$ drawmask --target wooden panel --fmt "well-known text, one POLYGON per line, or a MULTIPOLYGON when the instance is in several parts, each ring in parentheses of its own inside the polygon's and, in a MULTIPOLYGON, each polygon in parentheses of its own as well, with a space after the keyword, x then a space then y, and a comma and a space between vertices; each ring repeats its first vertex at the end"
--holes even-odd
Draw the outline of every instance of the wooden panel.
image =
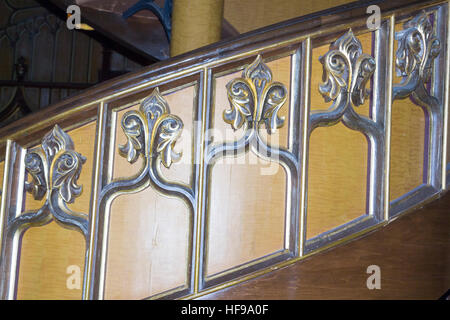
MULTIPOLYGON (((347 128, 344 124, 340 123, 334 126, 317 128, 312 132, 309 144, 307 222, 307 239, 311 238, 354 219, 366 213, 368 150, 367 138, 361 133, 347 128)), ((329 51, 329 44, 313 49, 312 62, 311 95, 311 110, 325 110, 331 106, 331 102, 326 104, 319 90, 319 86, 322 82, 323 67, 318 58, 329 51)), ((372 33, 365 33, 357 36, 362 43, 363 52, 371 54, 372 33)), ((355 108, 356 112, 367 117, 370 117, 370 98, 362 105, 355 108)))
POLYGON ((395 101, 392 106, 391 147, 390 174, 390 200, 393 201, 423 183, 424 154, 425 130, 426 123, 425 116, 423 109, 413 103, 410 99, 395 101))
POLYGON ((211 177, 211 189, 209 197, 210 204, 208 213, 207 274, 212 275, 279 250, 284 249, 284 242, 286 183, 286 175, 284 169, 276 163, 263 160, 252 153, 247 153, 234 158, 226 158, 219 162, 213 167, 211 177))
POLYGON ((90 38, 86 35, 80 32, 77 32, 72 35, 75 37, 75 45, 73 49, 73 70, 72 68, 73 76, 71 81, 76 82, 88 82, 88 69, 90 56, 89 58, 89 44, 90 38))
POLYGON ((82 282, 84 269, 85 251, 85 241, 83 235, 76 231, 64 228, 54 222, 45 226, 28 229, 23 236, 22 242, 17 291, 17 299, 29 300, 46 299, 81 299, 82 293, 82 282), (80 289, 69 289, 67 283, 72 274, 67 274, 67 268, 71 266, 76 266, 80 269, 81 285, 80 289))
POLYGON ((163 175, 170 181, 174 181, 181 182, 185 184, 191 184, 193 179, 192 175, 194 152, 193 138, 195 138, 194 125, 194 111, 198 107, 196 94, 197 92, 197 86, 191 86, 184 89, 176 91, 170 94, 163 95, 169 106, 171 114, 173 114, 181 118, 183 122, 183 131, 175 146, 175 152, 182 152, 182 157, 179 162, 173 163, 169 169, 161 165, 163 175))
MULTIPOLYGON (((81 289, 69 289, 65 284, 70 275, 66 273, 67 268, 72 265, 78 266, 81 271, 81 284, 82 282, 86 244, 82 234, 76 231, 67 229, 53 222, 43 227, 29 228, 23 236, 20 260, 18 295, 18 299, 81 299, 81 289)), ((73 204, 67 205, 72 211, 89 214, 93 167, 93 161, 96 130, 96 123, 92 122, 79 128, 67 132, 74 142, 75 150, 87 158, 77 183, 83 186, 83 191, 73 204)), ((46 200, 36 201, 31 194, 26 193, 25 204, 25 211, 39 209, 46 200)))
MULTIPOLYGON (((424 180, 424 164, 426 119, 424 111, 421 107, 416 105, 410 98, 401 100, 395 100, 392 105, 391 136, 390 182, 390 201, 394 200, 422 184, 424 180)), ((394 84, 399 84, 402 79, 397 73, 394 73, 394 84)), ((394 28, 398 31, 403 29, 402 24, 397 24, 394 28)), ((394 50, 397 51, 398 42, 394 41, 394 50)))
MULTIPOLYGON (((108 246, 107 269, 105 295, 105 299, 142 299, 187 284, 188 265, 191 222, 190 217, 190 211, 186 204, 180 199, 166 196, 150 188, 136 194, 121 196, 114 200, 111 207, 110 235, 108 246)), ((170 113, 178 116, 182 119, 184 126, 182 134, 175 147, 175 151, 184 153, 179 163, 173 163, 169 170, 162 166, 162 174, 170 181, 177 181, 187 184, 192 183, 193 135, 193 111, 196 105, 196 86, 190 86, 183 89, 163 95, 169 105, 170 113)), ((142 158, 132 165, 118 154, 118 145, 126 143, 126 138, 120 125, 123 114, 129 110, 138 109, 139 104, 117 113, 117 123, 116 132, 117 136, 114 163, 114 177, 128 178, 138 172, 142 165, 142 158)))
MULTIPOLYGON (((286 206, 285 202, 287 177, 285 171, 279 164, 261 159, 252 152, 234 157, 227 157, 219 160, 211 170, 208 214, 207 251, 206 274, 210 276, 285 248, 284 243, 286 206)), ((213 144, 235 141, 243 136, 243 128, 233 132, 232 127, 223 120, 223 112, 230 108, 227 93, 227 85, 231 80, 242 77, 242 69, 231 74, 219 75, 215 78, 214 87, 213 110, 213 144)), ((289 118, 289 98, 280 110, 279 115, 285 118, 284 126, 270 137, 262 125, 260 130, 261 136, 272 145, 288 148, 289 118)), ((289 96, 290 84, 290 71, 291 57, 288 56, 266 63, 272 72, 273 80, 280 82, 286 86, 289 96)))
POLYGON ((67 205, 71 210, 78 212, 89 213, 91 196, 93 173, 95 142, 96 144, 96 122, 92 122, 88 124, 76 129, 67 132, 73 140, 76 151, 86 157, 87 160, 83 166, 81 173, 78 180, 78 184, 83 186, 83 193, 76 199, 74 203, 67 205))
POLYGON ((321 127, 314 130, 310 138, 308 168, 308 193, 307 216, 307 235, 308 239, 358 217, 366 213, 368 147, 367 140, 363 134, 351 130, 341 123, 331 127, 321 127))
POLYGON ((72 40, 76 33, 68 29, 63 27, 58 30, 56 34, 56 44, 57 54, 55 62, 55 81, 62 82, 71 82, 72 60, 72 52, 73 50, 72 46, 74 42, 72 40))
POLYGON ((106 275, 105 299, 141 299, 186 284, 187 278, 189 239, 189 210, 182 200, 167 197, 160 194, 151 188, 139 193, 119 197, 112 202, 111 212, 106 275))
POLYGON ((38 81, 52 81, 53 60, 54 48, 54 44, 53 40, 52 35, 48 26, 43 24, 40 28, 37 36, 35 40, 36 42, 35 51, 33 55, 31 69, 32 79, 38 81))
POLYGON ((385 227, 358 240, 328 251, 313 256, 281 270, 277 270, 266 275, 218 292, 206 295, 202 299, 323 299, 428 299, 435 300, 442 296, 450 287, 450 221, 449 217, 450 193, 443 198, 428 205, 424 208, 401 217, 385 227), (381 273, 381 290, 368 290, 365 284, 369 276, 366 272, 369 265, 379 265, 381 273))
POLYGON ((9 39, 5 36, 4 36, 0 38, 0 61, 2 61, 2 63, 0 63, 0 79, 3 80, 7 80, 10 78, 12 71, 14 63, 13 51, 9 44, 9 39))

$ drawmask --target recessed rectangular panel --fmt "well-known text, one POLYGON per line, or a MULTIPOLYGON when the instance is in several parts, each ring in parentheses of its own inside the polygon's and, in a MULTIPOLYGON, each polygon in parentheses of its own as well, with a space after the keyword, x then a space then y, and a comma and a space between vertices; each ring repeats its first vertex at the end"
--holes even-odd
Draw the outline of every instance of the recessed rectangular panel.
POLYGON ((426 178, 423 171, 427 172, 424 161, 425 153, 425 131, 427 127, 426 115, 423 109, 415 104, 409 98, 405 100, 397 100, 392 104, 391 137, 390 182, 390 201, 396 200, 417 187, 423 184, 426 178))
MULTIPOLYGON (((29 228, 22 235, 19 244, 19 275, 17 287, 17 299, 81 299, 82 293, 86 247, 86 242, 83 233, 53 221, 48 224, 29 228)), ((80 176, 73 182, 82 187, 80 195, 75 197, 73 203, 67 204, 70 211, 89 215, 90 206, 96 127, 96 121, 77 128, 66 132, 73 142, 73 149, 87 159, 81 167, 80 176)), ((23 214, 40 210, 45 205, 46 197, 41 200, 36 200, 31 193, 26 192, 23 214)), ((44 166, 52 164, 44 162, 44 166)), ((30 174, 27 180, 31 181, 30 174)), ((18 231, 15 236, 20 236, 18 231)), ((36 147, 41 148, 42 144, 36 147)), ((70 162, 65 163, 70 166, 70 162)), ((53 180, 53 185, 57 183, 53 180)))
MULTIPOLYGON (((426 170, 425 156, 427 143, 425 139, 429 139, 428 126, 427 113, 422 107, 418 105, 409 97, 402 99, 394 100, 392 104, 391 119, 391 146, 390 169, 390 201, 396 200, 426 182, 426 170)), ((403 80, 394 60, 393 67, 393 82, 394 86, 401 84, 403 80)), ((395 25, 395 32, 403 31, 403 22, 395 25)), ((398 41, 394 41, 394 59, 397 57, 398 41)))
MULTIPOLYGON (((367 214, 368 208, 369 148, 368 140, 363 133, 350 128, 343 123, 342 116, 334 123, 317 127, 311 132, 309 140, 306 221, 306 239, 308 240, 367 214)), ((319 88, 329 81, 336 81, 325 77, 327 71, 324 66, 327 62, 324 57, 332 50, 330 44, 314 47, 312 54, 311 73, 311 98, 310 107, 311 113, 324 113, 332 111, 334 101, 325 99, 327 92, 324 86, 322 94, 319 88)), ((357 35, 343 32, 341 36, 360 42, 360 51, 371 56, 373 34, 369 32, 357 35)), ((352 108, 360 116, 371 120, 371 104, 372 96, 368 95, 360 105, 348 105, 347 108, 352 108)), ((344 63, 341 68, 354 68, 344 63)), ((371 78, 365 87, 370 88, 371 78)), ((335 87, 337 95, 340 89, 335 87)))
MULTIPOLYGON (((105 299, 141 299, 169 294, 188 288, 190 284, 190 271, 192 250, 193 211, 183 199, 163 190, 158 190, 150 183, 144 189, 121 195, 113 200, 110 209, 109 236, 106 262, 105 299)), ((183 124, 183 131, 174 145, 174 152, 181 155, 180 159, 171 163, 168 169, 160 162, 160 158, 153 158, 158 164, 162 176, 171 183, 178 183, 189 187, 193 182, 193 163, 195 131, 194 111, 197 106, 197 91, 199 87, 195 84, 160 93, 169 108, 168 114, 179 117, 183 124)), ((128 161, 127 155, 119 152, 119 146, 126 145, 127 139, 122 126, 122 118, 130 111, 139 111, 141 103, 146 97, 115 113, 113 118, 116 123, 114 144, 112 145, 113 151, 112 181, 127 180, 138 174, 144 164, 143 156, 139 156, 134 164, 128 161)))
POLYGON ((367 196, 367 179, 368 149, 367 140, 363 134, 348 129, 342 123, 334 126, 315 129, 312 133, 309 144, 308 177, 307 230, 307 240, 366 214, 367 196))
POLYGON ((24 234, 22 240, 20 253, 19 274, 17 289, 17 299, 24 300, 80 300, 82 296, 84 264, 85 262, 86 243, 82 234, 76 231, 64 228, 53 221, 49 224, 41 227, 36 227, 28 229, 24 234))
POLYGON ((138 193, 129 195, 122 195, 113 201, 111 211, 106 276, 105 299, 142 299, 179 287, 187 286, 188 279, 189 249, 190 212, 182 200, 165 196, 156 191, 152 187, 138 193))
MULTIPOLYGON (((254 139, 246 150, 237 148, 226 155, 220 154, 216 161, 208 166, 208 187, 206 192, 207 204, 207 223, 204 274, 207 279, 245 267, 271 255, 290 249, 287 244, 290 213, 289 197, 290 173, 274 158, 269 159, 262 149, 257 149, 254 139)), ((213 76, 212 116, 210 149, 227 143, 232 145, 243 139, 244 135, 253 129, 254 137, 258 136, 268 147, 289 149, 289 130, 291 66, 291 55, 282 57, 258 58, 234 72, 224 72, 213 76), (279 97, 280 101, 274 114, 278 116, 276 130, 267 130, 271 125, 270 121, 265 122, 263 118, 269 115, 257 110, 258 103, 272 103, 279 97), (284 88, 272 97, 264 96, 266 89, 279 85, 284 88), (235 106, 248 98, 247 111, 232 110, 235 106), (234 85, 242 82, 245 87, 244 92, 240 92, 234 85), (238 97, 241 93, 246 97, 241 101, 238 97), (237 114, 242 111, 243 118, 237 114), (251 128, 254 123, 257 130, 251 128)))
POLYGON ((211 176, 211 188, 208 198, 209 205, 206 273, 210 276, 284 249, 286 206, 286 194, 287 180, 285 171, 279 164, 263 160, 250 153, 233 158, 226 158, 214 166, 211 176))

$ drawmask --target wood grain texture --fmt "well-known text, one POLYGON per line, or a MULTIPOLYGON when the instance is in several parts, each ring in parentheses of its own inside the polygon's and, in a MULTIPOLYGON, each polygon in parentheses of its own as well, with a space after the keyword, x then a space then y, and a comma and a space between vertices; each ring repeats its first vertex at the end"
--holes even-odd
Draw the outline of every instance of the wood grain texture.
POLYGON ((394 200, 422 184, 424 180, 423 176, 425 144, 425 115, 423 109, 415 104, 409 99, 404 100, 395 100, 392 106, 391 135, 391 149, 390 172, 390 201, 394 200))
MULTIPOLYGON (((212 275, 280 250, 284 249, 284 237, 286 206, 286 189, 287 179, 285 171, 279 164, 261 159, 251 152, 234 157, 227 157, 219 160, 212 169, 210 180, 211 184, 208 213, 207 254, 206 271, 207 275, 212 275)), ((235 141, 243 135, 243 129, 233 131, 232 127, 223 121, 223 112, 230 108, 227 93, 226 84, 233 79, 242 77, 242 70, 215 78, 213 108, 213 122, 214 144, 219 144, 225 141, 230 142, 235 141)), ((260 129, 261 136, 274 146, 288 147, 289 119, 289 97, 279 112, 279 116, 285 117, 284 126, 271 136, 267 135, 264 127, 260 129)), ((288 56, 266 63, 273 73, 273 81, 279 81, 285 85, 289 96, 290 88, 290 69, 291 57, 288 56)))
MULTIPOLYGON (((334 126, 316 128, 311 134, 309 144, 308 177, 307 228, 307 239, 311 238, 339 226, 360 216, 366 214, 368 150, 368 145, 366 137, 362 133, 349 129, 341 122, 334 126)), ((312 60, 311 99, 311 111, 324 110, 330 107, 332 103, 325 103, 323 97, 319 91, 319 86, 322 82, 323 65, 319 62, 319 57, 327 53, 330 45, 324 45, 313 49, 312 60)), ((370 54, 372 45, 372 33, 365 33, 357 36, 361 42, 363 51, 370 54)), ((370 117, 370 96, 363 105, 354 108, 356 112, 367 117, 370 117)))
POLYGON ((150 188, 139 193, 118 197, 112 202, 108 246, 106 276, 105 299, 142 299, 161 292, 183 285, 187 284, 189 237, 190 222, 189 209, 181 199, 167 197, 150 188))
POLYGON ((423 209, 404 215, 386 226, 360 239, 310 257, 285 268, 232 287, 205 296, 199 299, 349 299, 438 299, 450 288, 450 218, 448 209, 450 205, 450 194, 446 194, 443 198, 427 205, 423 209), (370 265, 378 265, 381 269, 381 290, 368 290, 366 286, 367 277, 371 276, 365 272, 370 265))
POLYGON ((22 241, 17 290, 17 299, 24 300, 44 300, 49 299, 54 300, 77 300, 81 299, 82 293, 82 283, 84 268, 86 243, 83 235, 76 231, 64 228, 54 222, 42 227, 31 228, 25 231, 22 241), (81 280, 79 289, 68 289, 67 282, 71 274, 66 273, 69 266, 78 266, 80 271, 81 280))
MULTIPOLYGON (((420 185, 424 182, 424 162, 426 131, 426 119, 424 110, 409 98, 401 100, 395 100, 392 105, 391 118, 391 147, 390 170, 390 201, 395 200, 420 185)), ((394 75, 393 79, 394 85, 401 83, 402 79, 394 69, 394 75)), ((403 29, 403 24, 395 24, 396 33, 403 29)), ((394 52, 397 52, 398 41, 394 41, 394 52)))
POLYGON ((213 167, 211 177, 211 190, 209 196, 207 256, 206 268, 208 276, 256 259, 284 248, 284 241, 286 206, 285 202, 286 194, 286 175, 284 169, 276 163, 263 160, 252 153, 247 153, 234 158, 228 157, 219 162, 213 167))
POLYGON ((352 131, 340 123, 334 126, 317 128, 313 131, 310 139, 308 167, 308 192, 307 215, 307 239, 311 238, 354 219, 366 213, 368 148, 367 139, 361 132, 352 131))
MULTIPOLYGON (((109 235, 105 295, 105 299, 141 299, 187 284, 188 262, 190 243, 190 230, 191 226, 189 209, 183 201, 177 198, 165 196, 150 187, 145 190, 134 194, 120 196, 113 201, 111 208, 111 215, 109 235)), ((196 106, 196 86, 190 86, 168 94, 162 93, 170 108, 170 113, 178 116, 182 119, 184 127, 181 137, 176 141, 175 152, 182 152, 182 157, 179 163, 173 163, 169 169, 162 169, 162 173, 170 181, 175 181, 190 185, 192 181, 193 157, 192 153, 193 145, 192 141, 194 124, 193 111, 196 106)), ((114 162, 114 178, 129 178, 138 172, 143 163, 142 157, 134 164, 128 163, 126 159, 118 154, 118 146, 126 143, 126 138, 120 125, 123 114, 128 111, 139 109, 139 103, 117 113, 116 140, 114 162)))
MULTIPOLYGON (((66 287, 66 281, 69 276, 65 270, 71 265, 80 266, 82 278, 83 274, 85 251, 85 241, 82 235, 76 231, 64 228, 53 222, 43 227, 30 228, 24 233, 22 242, 19 271, 18 299, 81 299, 81 290, 71 290, 66 287)), ((85 156, 87 160, 83 166, 77 184, 83 186, 83 191, 74 203, 67 205, 72 211, 89 214, 93 168, 93 160, 96 130, 96 123, 92 122, 84 126, 67 132, 73 140, 75 150, 85 156)), ((31 194, 26 193, 25 202, 25 211, 38 210, 46 200, 36 201, 31 194)))

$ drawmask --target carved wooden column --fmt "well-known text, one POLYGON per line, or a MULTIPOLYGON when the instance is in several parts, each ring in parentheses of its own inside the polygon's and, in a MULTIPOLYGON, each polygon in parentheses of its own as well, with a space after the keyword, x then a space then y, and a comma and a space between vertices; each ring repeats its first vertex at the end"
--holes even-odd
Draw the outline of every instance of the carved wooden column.
POLYGON ((223 0, 174 0, 173 6, 172 23, 171 56, 175 56, 195 49, 215 42, 219 41, 221 36, 221 27, 223 16, 223 0))

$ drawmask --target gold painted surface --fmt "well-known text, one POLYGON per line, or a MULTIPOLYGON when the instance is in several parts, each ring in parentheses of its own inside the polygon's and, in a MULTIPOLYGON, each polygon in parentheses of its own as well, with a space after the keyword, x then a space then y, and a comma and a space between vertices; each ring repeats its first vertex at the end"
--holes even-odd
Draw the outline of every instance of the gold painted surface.
POLYGON ((331 127, 319 127, 312 132, 309 146, 308 177, 307 224, 307 239, 311 238, 354 219, 366 213, 367 168, 368 158, 368 144, 364 135, 356 131, 351 130, 341 123, 331 127))
MULTIPOLYGON (((390 171, 390 202, 396 199, 422 184, 423 180, 424 155, 425 147, 425 126, 426 122, 424 110, 415 104, 409 99, 397 100, 393 101, 392 108, 391 133, 391 148, 390 171)), ((394 84, 399 84, 402 79, 398 75, 394 68, 394 75, 393 80, 394 84)), ((397 32, 403 29, 403 24, 395 24, 395 31, 397 32)), ((395 58, 398 45, 398 41, 394 41, 394 50, 395 58)), ((395 62, 393 66, 395 68, 395 62)))
POLYGON ((66 299, 78 300, 82 298, 82 285, 84 268, 85 252, 85 241, 83 235, 76 231, 64 228, 54 222, 45 226, 28 229, 23 236, 20 261, 18 285, 17 288, 17 298, 22 300, 55 299, 59 300, 66 299), (76 266, 81 270, 79 274, 81 278, 79 289, 69 289, 67 286, 67 281, 73 285, 71 281, 74 274, 67 273, 68 266, 76 266))
MULTIPOLYGON (((243 128, 234 131, 231 126, 224 121, 223 116, 223 112, 230 108, 227 93, 227 85, 231 80, 242 77, 242 70, 229 74, 216 77, 214 84, 215 89, 213 101, 214 109, 213 122, 211 132, 214 138, 213 141, 215 143, 232 142, 242 137, 244 132, 243 128)), ((281 146, 288 149, 289 121, 290 91, 291 69, 291 56, 286 57, 265 63, 272 72, 273 77, 271 81, 283 83, 287 90, 287 99, 285 103, 280 109, 278 113, 279 117, 285 117, 284 125, 271 135, 268 135, 263 125, 260 129, 260 135, 264 140, 269 142, 273 146, 281 146)))
POLYGON ((354 0, 324 0, 308 1, 286 0, 225 0, 224 5, 224 18, 229 22, 241 33, 247 32, 253 30, 276 23, 336 6, 352 2, 354 0))
POLYGON ((182 200, 171 198, 161 195, 150 187, 143 191, 136 194, 120 196, 112 202, 107 259, 105 289, 105 299, 141 299, 186 284, 187 280, 189 238, 189 210, 182 200))
POLYGON ((285 201, 286 195, 286 175, 284 169, 276 163, 263 160, 250 152, 235 158, 228 157, 221 160, 212 168, 211 188, 209 198, 210 204, 208 214, 209 218, 207 248, 207 275, 212 275, 282 249, 284 249, 284 235, 286 207, 285 201))

